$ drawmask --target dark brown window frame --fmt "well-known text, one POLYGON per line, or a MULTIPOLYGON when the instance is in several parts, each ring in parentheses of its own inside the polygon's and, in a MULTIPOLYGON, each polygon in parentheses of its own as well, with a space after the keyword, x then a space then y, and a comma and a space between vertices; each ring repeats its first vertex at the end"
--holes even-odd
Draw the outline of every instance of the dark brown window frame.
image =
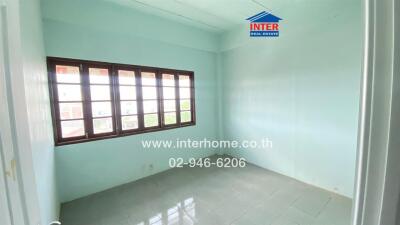
POLYGON ((134 65, 113 63, 85 60, 55 57, 47 57, 48 77, 53 125, 55 146, 79 143, 138 134, 191 126, 196 125, 196 117, 194 85, 194 72, 190 71, 134 65), (83 117, 85 135, 81 136, 66 138, 62 138, 60 112, 55 69, 56 65, 71 66, 79 67, 81 86, 83 117), (88 72, 89 68, 105 68, 109 70, 111 103, 112 111, 112 115, 113 131, 108 133, 94 134, 93 129, 91 107, 91 101, 89 87, 90 86, 88 72), (122 128, 118 76, 117 70, 127 70, 135 73, 136 98, 137 106, 138 128, 133 130, 123 130, 122 128), (158 126, 150 127, 145 127, 144 124, 143 100, 142 95, 141 72, 154 72, 156 77, 157 102, 158 106, 158 126), (166 125, 164 123, 163 91, 162 78, 162 74, 169 74, 174 75, 175 87, 176 124, 166 125), (182 123, 180 118, 181 112, 180 108, 179 83, 179 75, 189 76, 190 80, 190 103, 191 121, 182 123))

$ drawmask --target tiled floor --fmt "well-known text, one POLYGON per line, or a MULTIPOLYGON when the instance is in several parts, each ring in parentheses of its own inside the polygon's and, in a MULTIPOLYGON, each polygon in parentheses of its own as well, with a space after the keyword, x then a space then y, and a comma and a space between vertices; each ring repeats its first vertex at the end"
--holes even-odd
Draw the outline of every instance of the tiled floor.
POLYGON ((350 225, 351 200, 261 168, 249 164, 244 168, 194 168, 172 169, 150 177, 67 203, 62 205, 61 220, 63 225, 176 225, 180 224, 225 225, 350 225))

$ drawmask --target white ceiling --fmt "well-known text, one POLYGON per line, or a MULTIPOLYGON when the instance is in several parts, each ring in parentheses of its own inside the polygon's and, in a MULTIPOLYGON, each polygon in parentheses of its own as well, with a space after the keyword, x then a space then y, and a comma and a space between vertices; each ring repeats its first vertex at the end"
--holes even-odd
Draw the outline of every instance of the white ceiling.
POLYGON ((283 1, 285 0, 104 0, 106 1, 133 8, 143 12, 160 16, 164 18, 173 20, 213 32, 222 32, 230 29, 238 25, 246 23, 245 19, 262 11, 269 11, 278 7, 281 7, 289 2, 294 3, 302 0, 283 1))

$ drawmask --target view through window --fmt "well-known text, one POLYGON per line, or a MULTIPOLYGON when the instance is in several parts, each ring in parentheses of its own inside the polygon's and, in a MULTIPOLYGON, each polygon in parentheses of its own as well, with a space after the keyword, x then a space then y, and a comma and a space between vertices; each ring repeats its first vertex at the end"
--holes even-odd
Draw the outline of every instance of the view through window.
POLYGON ((195 124, 194 85, 194 73, 189 71, 176 70, 148 67, 69 59, 56 58, 48 57, 49 79, 55 137, 57 145, 114 137, 181 127, 195 124))

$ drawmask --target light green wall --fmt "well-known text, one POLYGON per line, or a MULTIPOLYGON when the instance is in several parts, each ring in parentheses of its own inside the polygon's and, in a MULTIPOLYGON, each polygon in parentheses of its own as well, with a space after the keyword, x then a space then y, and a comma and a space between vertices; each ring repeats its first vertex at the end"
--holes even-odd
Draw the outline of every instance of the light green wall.
POLYGON ((361 1, 325 1, 321 2, 309 1, 298 7, 275 10, 274 14, 284 19, 280 22, 281 34, 280 38, 249 38, 247 26, 224 35, 221 40, 222 100, 223 136, 228 139, 247 139, 256 140, 267 137, 273 142, 273 148, 268 150, 239 150, 227 151, 228 154, 245 157, 251 162, 263 167, 295 178, 308 183, 352 197, 355 167, 358 114, 358 101, 361 72, 362 34, 361 11, 361 1))
MULTIPOLYGON (((49 95, 48 88, 46 62, 43 38, 39 0, 20 0, 20 19, 23 69, 24 79, 24 87, 26 102, 26 109, 28 113, 28 123, 23 129, 29 129, 30 137, 29 141, 32 152, 32 156, 34 167, 35 181, 41 221, 42 224, 49 224, 50 222, 58 219, 60 203, 59 202, 56 183, 54 146, 52 132, 49 95)), ((26 198, 33 198, 29 194, 26 198)))
POLYGON ((202 139, 206 137, 210 139, 216 139, 217 135, 216 86, 216 60, 217 36, 197 29, 171 22, 126 8, 97 1, 95 5, 91 1, 63 0, 49 0, 42 3, 46 52, 48 56, 53 56, 131 64, 195 71, 196 99, 196 126, 92 142, 56 147, 57 173, 60 197, 63 202, 71 200, 125 183, 168 169, 168 158, 173 157, 202 157, 213 154, 213 150, 148 150, 142 148, 140 140, 173 140, 180 138, 202 139), (152 163, 153 169, 149 168, 152 163))

